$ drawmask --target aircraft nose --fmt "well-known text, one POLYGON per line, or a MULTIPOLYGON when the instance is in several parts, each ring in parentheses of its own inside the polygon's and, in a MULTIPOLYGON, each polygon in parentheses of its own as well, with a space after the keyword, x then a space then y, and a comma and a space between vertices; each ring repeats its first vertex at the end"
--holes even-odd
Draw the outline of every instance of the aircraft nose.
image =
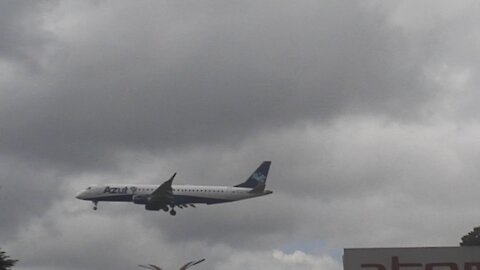
POLYGON ((84 192, 82 192, 78 193, 75 197, 75 198, 83 200, 84 198, 85 200, 84 192))

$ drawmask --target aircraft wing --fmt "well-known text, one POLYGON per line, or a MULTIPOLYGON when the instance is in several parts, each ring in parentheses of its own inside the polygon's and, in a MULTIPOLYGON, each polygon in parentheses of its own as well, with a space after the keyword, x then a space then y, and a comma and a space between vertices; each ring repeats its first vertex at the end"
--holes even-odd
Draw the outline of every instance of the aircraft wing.
POLYGON ((173 204, 173 193, 172 184, 173 180, 176 175, 176 173, 174 173, 171 178, 158 187, 155 191, 152 192, 150 196, 151 196, 150 204, 164 204, 166 205, 173 204))

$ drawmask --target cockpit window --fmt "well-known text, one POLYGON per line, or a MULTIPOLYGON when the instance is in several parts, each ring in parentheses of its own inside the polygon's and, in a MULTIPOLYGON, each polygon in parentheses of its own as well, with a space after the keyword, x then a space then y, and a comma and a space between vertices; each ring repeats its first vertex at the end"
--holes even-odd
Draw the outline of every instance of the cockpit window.
POLYGON ((88 187, 87 190, 90 190, 91 188, 92 187, 88 187))

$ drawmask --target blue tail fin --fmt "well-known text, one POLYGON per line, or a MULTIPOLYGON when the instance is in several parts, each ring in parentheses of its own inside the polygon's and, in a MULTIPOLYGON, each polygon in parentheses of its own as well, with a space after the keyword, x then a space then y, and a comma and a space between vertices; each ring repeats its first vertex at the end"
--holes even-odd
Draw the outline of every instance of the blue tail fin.
POLYGON ((235 186, 236 187, 254 188, 261 184, 265 185, 265 184, 270 166, 271 165, 271 161, 264 161, 254 172, 246 181, 240 184, 235 186))

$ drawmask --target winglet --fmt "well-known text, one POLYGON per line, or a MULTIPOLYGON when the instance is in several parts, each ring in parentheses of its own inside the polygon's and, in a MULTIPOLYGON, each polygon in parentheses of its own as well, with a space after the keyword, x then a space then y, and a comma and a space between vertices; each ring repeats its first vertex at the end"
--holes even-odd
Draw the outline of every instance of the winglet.
POLYGON ((175 172, 168 181, 171 181, 169 182, 173 181, 173 180, 175 177, 177 173, 178 172, 175 172))

